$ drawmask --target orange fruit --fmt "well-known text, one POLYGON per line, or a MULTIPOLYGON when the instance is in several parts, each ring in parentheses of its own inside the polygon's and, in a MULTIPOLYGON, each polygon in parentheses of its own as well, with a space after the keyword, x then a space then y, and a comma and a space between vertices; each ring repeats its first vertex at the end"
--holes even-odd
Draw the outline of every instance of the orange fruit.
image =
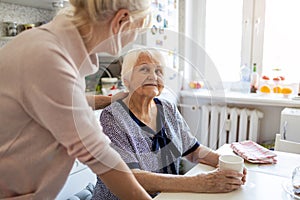
POLYGON ((276 86, 274 87, 273 88, 273 92, 276 93, 281 93, 282 89, 281 86, 276 86))
POLYGON ((260 87, 260 92, 265 93, 270 93, 271 92, 271 88, 267 85, 264 85, 260 87))
POLYGON ((283 89, 282 87, 281 93, 284 94, 291 94, 293 91, 291 88, 285 87, 283 89))

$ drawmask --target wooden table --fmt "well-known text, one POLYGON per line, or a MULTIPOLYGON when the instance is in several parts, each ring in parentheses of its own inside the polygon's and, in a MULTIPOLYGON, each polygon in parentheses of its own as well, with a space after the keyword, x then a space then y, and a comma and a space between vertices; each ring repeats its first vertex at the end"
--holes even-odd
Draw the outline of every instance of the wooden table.
MULTIPOLYGON (((266 199, 279 200, 291 200, 293 199, 282 187, 291 180, 292 171, 296 166, 300 166, 300 155, 281 152, 275 152, 277 155, 278 164, 270 165, 271 164, 264 165, 253 164, 245 162, 245 165, 248 171, 246 184, 239 189, 235 191, 228 193, 219 193, 215 194, 201 193, 161 193, 154 199, 157 200, 222 200, 226 199, 231 200, 262 200, 266 199)), ((214 168, 203 164, 198 164, 190 170, 186 175, 193 175, 214 170, 214 168)), ((228 144, 221 147, 218 151, 221 154, 234 154, 228 144)))

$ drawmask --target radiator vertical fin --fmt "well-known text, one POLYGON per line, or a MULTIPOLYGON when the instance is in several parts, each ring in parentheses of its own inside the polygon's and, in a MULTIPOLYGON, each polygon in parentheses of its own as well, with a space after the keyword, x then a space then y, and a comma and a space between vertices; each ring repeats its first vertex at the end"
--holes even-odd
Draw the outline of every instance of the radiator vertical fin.
POLYGON ((237 109, 233 108, 234 109, 230 109, 230 114, 229 119, 231 123, 231 127, 229 133, 229 138, 228 143, 231 143, 237 141, 237 135, 238 122, 237 124, 238 120, 238 114, 237 109))
POLYGON ((219 123, 220 121, 219 126, 219 137, 218 144, 217 148, 218 148, 224 144, 227 143, 227 132, 228 130, 226 129, 227 125, 227 123, 226 125, 228 118, 227 120, 227 116, 228 116, 226 107, 220 107, 220 116, 219 116, 220 118, 219 123))
POLYGON ((240 113, 239 127, 238 136, 238 141, 243 141, 247 139, 248 139, 247 136, 248 120, 248 116, 247 109, 242 109, 240 113))
POLYGON ((219 110, 218 106, 214 106, 212 107, 211 108, 211 112, 210 123, 210 127, 209 142, 209 146, 215 149, 217 148, 218 135, 219 125, 219 110))
POLYGON ((259 120, 263 117, 263 113, 255 109, 251 109, 245 108, 241 109, 236 107, 230 108, 226 106, 222 106, 202 105, 201 108, 201 125, 200 142, 204 145, 208 146, 214 149, 216 149, 226 143, 230 143, 238 141, 251 140, 257 142, 258 138, 259 124, 259 120))
POLYGON ((201 121, 200 130, 201 130, 200 134, 200 138, 198 138, 203 145, 208 146, 209 130, 208 132, 209 123, 210 107, 208 106, 202 106, 201 111, 201 121), (204 133, 206 134, 203 134, 204 133))

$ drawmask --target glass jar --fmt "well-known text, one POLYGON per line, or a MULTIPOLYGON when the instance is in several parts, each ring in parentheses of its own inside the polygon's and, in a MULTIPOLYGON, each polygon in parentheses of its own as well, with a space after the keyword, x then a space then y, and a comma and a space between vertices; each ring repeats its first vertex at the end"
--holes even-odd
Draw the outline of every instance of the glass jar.
POLYGON ((34 28, 35 26, 35 24, 23 24, 24 26, 24 30, 28 30, 34 28))
POLYGON ((17 34, 17 23, 15 22, 5 22, 4 25, 5 23, 5 28, 6 36, 16 36, 17 34))
POLYGON ((108 78, 104 77, 106 78, 101 78, 101 86, 102 94, 104 95, 108 95, 112 94, 112 91, 111 90, 117 89, 117 85, 116 87, 118 80, 118 78, 108 78))

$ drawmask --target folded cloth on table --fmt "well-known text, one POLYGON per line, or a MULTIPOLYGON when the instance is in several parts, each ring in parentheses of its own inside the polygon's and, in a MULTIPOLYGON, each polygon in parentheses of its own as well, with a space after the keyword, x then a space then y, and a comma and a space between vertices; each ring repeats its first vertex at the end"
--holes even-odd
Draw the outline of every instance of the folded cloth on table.
POLYGON ((231 146, 234 152, 246 160, 252 163, 272 164, 275 164, 277 161, 275 157, 277 156, 275 153, 260 145, 252 141, 248 140, 247 141, 237 142, 232 143, 231 146))

